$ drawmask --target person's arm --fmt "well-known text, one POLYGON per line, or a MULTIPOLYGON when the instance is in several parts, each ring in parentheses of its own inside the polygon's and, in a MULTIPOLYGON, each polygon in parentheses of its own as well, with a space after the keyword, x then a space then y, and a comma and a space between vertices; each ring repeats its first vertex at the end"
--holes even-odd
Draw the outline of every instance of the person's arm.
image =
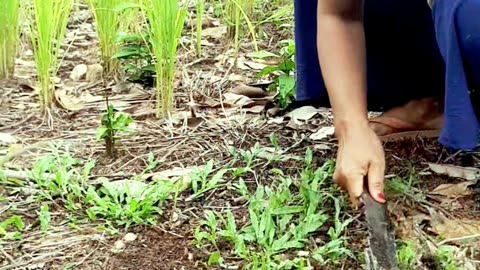
POLYGON ((317 46, 320 63, 324 79, 335 119, 335 125, 339 136, 352 126, 363 125, 368 125, 366 103, 366 54, 362 15, 362 0, 319 0, 317 13, 317 46))
POLYGON ((367 177, 368 191, 374 199, 381 203, 385 202, 383 194, 383 187, 385 160, 382 146, 378 138, 368 124, 366 93, 367 88, 366 77, 366 52, 362 13, 363 0, 318 0, 317 25, 317 46, 320 65, 334 115, 335 133, 339 140, 339 144, 334 180, 344 189, 348 192, 354 205, 358 205, 363 189, 367 177))

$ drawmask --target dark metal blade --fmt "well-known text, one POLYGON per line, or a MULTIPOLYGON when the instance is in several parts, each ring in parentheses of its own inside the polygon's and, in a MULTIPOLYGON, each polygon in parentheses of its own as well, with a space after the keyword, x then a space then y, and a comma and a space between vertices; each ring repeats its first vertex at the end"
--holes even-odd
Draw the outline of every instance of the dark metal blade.
POLYGON ((369 236, 368 239, 369 248, 365 251, 367 267, 368 270, 397 270, 399 269, 396 258, 395 239, 395 232, 394 227, 389 217, 386 204, 381 204, 377 202, 370 196, 369 192, 365 190, 362 197, 365 209, 365 215, 367 223, 369 236))

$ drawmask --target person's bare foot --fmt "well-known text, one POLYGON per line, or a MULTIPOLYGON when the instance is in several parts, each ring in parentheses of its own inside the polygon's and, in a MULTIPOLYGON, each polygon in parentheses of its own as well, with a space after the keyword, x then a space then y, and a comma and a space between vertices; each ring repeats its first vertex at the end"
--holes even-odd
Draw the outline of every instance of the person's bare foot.
POLYGON ((402 106, 396 107, 388 111, 377 117, 369 119, 371 128, 375 131, 378 136, 382 136, 389 135, 394 133, 410 131, 439 130, 443 127, 443 120, 442 105, 439 99, 429 98, 412 101, 402 106))

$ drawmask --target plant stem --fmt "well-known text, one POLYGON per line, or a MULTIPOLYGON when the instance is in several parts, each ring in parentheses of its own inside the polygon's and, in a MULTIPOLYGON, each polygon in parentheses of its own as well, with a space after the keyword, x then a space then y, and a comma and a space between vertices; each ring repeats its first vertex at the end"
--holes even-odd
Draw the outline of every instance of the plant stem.
POLYGON ((204 10, 204 5, 203 1, 205 0, 197 0, 196 7, 196 28, 197 32, 196 33, 196 40, 197 38, 196 45, 197 57, 201 57, 201 40, 202 26, 202 22, 204 10))

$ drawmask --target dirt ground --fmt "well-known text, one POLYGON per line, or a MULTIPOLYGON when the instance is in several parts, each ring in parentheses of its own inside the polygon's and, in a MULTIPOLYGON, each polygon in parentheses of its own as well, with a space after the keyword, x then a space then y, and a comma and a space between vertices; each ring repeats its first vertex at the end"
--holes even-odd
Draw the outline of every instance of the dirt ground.
MULTIPOLYGON (((150 173, 154 174, 174 168, 187 168, 204 165, 210 160, 217 160, 219 168, 233 161, 228 148, 249 149, 257 144, 266 147, 271 145, 271 133, 276 135, 280 149, 285 149, 284 154, 302 158, 285 160, 272 164, 262 159, 254 173, 244 177, 250 191, 254 192, 258 184, 269 185, 275 178, 269 173, 271 169, 280 168, 284 174, 297 178, 302 167, 306 149, 313 149, 314 167, 321 167, 327 160, 335 158, 336 144, 331 135, 317 140, 310 136, 323 128, 333 126, 329 109, 320 109, 310 118, 300 121, 283 114, 268 115, 269 105, 261 104, 260 110, 254 109, 258 103, 243 109, 224 94, 240 83, 246 84, 258 82, 254 75, 259 71, 251 68, 232 68, 230 46, 217 37, 207 36, 203 57, 198 60, 187 45, 179 50, 175 95, 176 106, 172 123, 155 117, 155 93, 153 89, 141 88, 121 80, 106 85, 101 81, 89 81, 85 78, 75 81, 70 78, 71 71, 79 64, 94 65, 99 63, 98 46, 91 17, 83 8, 73 13, 65 42, 73 44, 59 71, 55 92, 56 98, 54 109, 48 115, 39 110, 34 63, 29 46, 24 46, 18 59, 15 79, 0 81, 0 133, 11 135, 24 150, 19 153, 6 165, 6 169, 19 171, 30 170, 37 158, 51 152, 49 146, 56 143, 81 160, 94 159, 96 164, 88 178, 92 183, 101 176, 113 182, 140 174, 148 165, 150 152, 159 162, 150 173), (131 114, 134 120, 135 134, 119 141, 117 159, 107 158, 103 143, 95 141, 95 132, 105 108, 103 93, 106 88, 113 90, 109 99, 116 109, 131 114)), ((26 225, 21 240, 11 241, 0 240, 0 269, 222 269, 206 265, 211 251, 194 246, 194 233, 206 209, 232 208, 234 216, 242 223, 248 215, 247 205, 226 185, 207 192, 203 198, 189 201, 189 193, 180 193, 177 205, 166 202, 155 226, 142 225, 110 233, 106 220, 89 221, 85 217, 79 218, 68 212, 61 198, 54 198, 49 202, 52 228, 45 234, 41 233, 37 215, 40 202, 33 202, 25 189, 14 188, 2 181, 0 197, 8 198, 9 205, 0 201, 0 221, 11 215, 21 215, 26 225), (136 239, 121 241, 130 232, 136 239), (69 226, 74 218, 79 226, 69 226)), ((462 168, 480 168, 480 164, 477 154, 449 153, 434 139, 415 138, 385 143, 387 166, 387 197, 390 212, 395 224, 398 239, 423 242, 424 246, 436 251, 438 243, 449 244, 466 252, 454 257, 467 269, 472 266, 480 267, 480 249, 478 242, 480 231, 480 184, 464 177, 462 168), (450 168, 443 172, 433 170, 431 164, 457 166, 457 176, 450 168), (461 229, 463 222, 470 222, 471 230, 467 232, 451 233, 455 229, 461 229), (464 244, 465 239, 476 239, 476 243, 464 244), (395 179, 402 179, 403 186, 399 186, 395 179), (447 194, 439 192, 439 187, 446 189, 447 194)), ((345 234, 348 238, 347 247, 357 257, 366 247, 367 232, 361 211, 346 205, 344 215, 354 219, 345 234)), ((265 27, 264 31, 273 39, 269 42, 260 42, 260 48, 275 52, 279 50, 278 40, 292 38, 291 33, 285 30, 265 27)), ((217 245, 226 261, 240 269, 246 265, 232 253, 232 243, 219 241, 217 245)), ((363 263, 348 258, 336 265, 314 266, 314 269, 362 269, 363 263)), ((423 269, 442 269, 433 258, 424 255, 421 259, 423 269)), ((320 242, 328 232, 322 229, 311 235, 312 242, 320 242)), ((242 43, 242 56, 253 49, 250 43, 246 41, 242 43)), ((11 145, 0 145, 1 154, 5 154, 11 145)), ((333 212, 329 205, 324 205, 326 212, 333 212)))

